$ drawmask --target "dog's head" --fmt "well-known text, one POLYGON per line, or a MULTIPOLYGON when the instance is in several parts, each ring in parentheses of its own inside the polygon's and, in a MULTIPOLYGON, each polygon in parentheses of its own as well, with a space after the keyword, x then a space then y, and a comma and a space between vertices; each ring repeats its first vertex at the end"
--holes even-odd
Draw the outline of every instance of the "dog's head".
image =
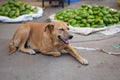
POLYGON ((70 43, 69 42, 68 40, 73 38, 73 37, 69 32, 69 27, 68 23, 64 22, 53 22, 51 23, 50 23, 46 26, 45 31, 49 32, 52 36, 54 36, 57 40, 62 42, 66 44, 70 43))

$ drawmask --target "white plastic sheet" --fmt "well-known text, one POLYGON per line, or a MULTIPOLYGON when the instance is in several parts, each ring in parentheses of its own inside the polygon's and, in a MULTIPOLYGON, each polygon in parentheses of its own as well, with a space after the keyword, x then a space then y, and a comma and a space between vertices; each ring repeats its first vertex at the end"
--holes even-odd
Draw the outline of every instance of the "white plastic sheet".
MULTIPOLYGON (((70 25, 70 31, 76 33, 83 34, 84 35, 88 35, 95 32, 100 32, 105 35, 112 35, 116 33, 120 32, 120 25, 115 25, 109 26, 102 28, 86 28, 74 27, 70 25)), ((59 21, 60 20, 56 20, 54 19, 55 15, 54 13, 53 15, 49 16, 50 21, 53 22, 59 21)))
MULTIPOLYGON (((14 19, 8 17, 2 16, 0 16, 0 21, 3 22, 21 22, 33 20, 34 18, 38 18, 42 16, 43 14, 43 9, 39 7, 36 8, 38 8, 38 12, 33 14, 26 14, 18 17, 14 19)), ((34 6, 33 5, 33 7, 34 7, 34 6)))

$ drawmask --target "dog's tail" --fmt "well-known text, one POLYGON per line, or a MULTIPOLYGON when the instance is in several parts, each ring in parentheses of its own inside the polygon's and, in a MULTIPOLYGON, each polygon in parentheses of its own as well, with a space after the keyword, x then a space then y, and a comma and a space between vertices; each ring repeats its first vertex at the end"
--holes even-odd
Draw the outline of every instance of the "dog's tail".
POLYGON ((17 49, 17 47, 15 45, 13 40, 11 40, 9 44, 9 54, 13 54, 17 49))

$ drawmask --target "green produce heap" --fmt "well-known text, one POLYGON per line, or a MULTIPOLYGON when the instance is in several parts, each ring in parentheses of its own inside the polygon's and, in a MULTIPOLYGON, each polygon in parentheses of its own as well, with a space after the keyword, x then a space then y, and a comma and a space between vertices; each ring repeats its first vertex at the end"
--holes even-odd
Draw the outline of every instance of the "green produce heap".
POLYGON ((116 24, 120 24, 120 11, 111 9, 111 8, 100 5, 96 5, 92 6, 87 4, 85 4, 83 5, 77 9, 67 9, 57 12, 54 18, 56 20, 58 20, 62 21, 67 22, 71 25, 75 27, 88 27, 97 28, 101 28, 107 26, 113 25, 116 24))
POLYGON ((0 6, 0 16, 5 16, 11 18, 16 18, 20 16, 25 14, 29 14, 36 13, 38 11, 37 7, 34 7, 34 8, 30 5, 26 3, 21 0, 10 0, 5 2, 1 5, 0 6))

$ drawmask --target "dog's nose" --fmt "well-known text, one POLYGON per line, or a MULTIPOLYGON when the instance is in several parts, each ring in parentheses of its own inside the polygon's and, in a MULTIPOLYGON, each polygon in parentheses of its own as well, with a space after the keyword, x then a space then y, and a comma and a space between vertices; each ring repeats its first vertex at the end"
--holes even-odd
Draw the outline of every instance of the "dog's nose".
POLYGON ((70 34, 68 38, 71 39, 74 37, 71 35, 70 34))

